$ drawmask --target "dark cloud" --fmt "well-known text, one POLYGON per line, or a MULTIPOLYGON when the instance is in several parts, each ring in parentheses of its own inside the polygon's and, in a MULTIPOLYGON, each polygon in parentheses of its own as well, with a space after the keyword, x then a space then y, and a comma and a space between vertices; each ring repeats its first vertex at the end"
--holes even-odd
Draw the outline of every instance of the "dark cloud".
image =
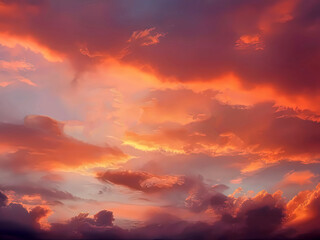
POLYGON ((26 195, 34 195, 38 194, 45 198, 45 199, 52 200, 77 200, 81 198, 79 198, 74 196, 70 193, 69 192, 61 191, 56 189, 46 188, 38 186, 18 185, 0 185, 0 189, 3 190, 12 190, 16 192, 17 194, 26 195))
POLYGON ((139 171, 117 170, 111 170, 101 173, 97 174, 98 179, 107 182, 128 187, 132 189, 141 191, 149 193, 170 190, 174 190, 188 188, 193 184, 191 179, 189 179, 183 176, 169 176, 163 175, 165 176, 151 174, 146 172, 139 171))
POLYGON ((8 199, 6 195, 4 195, 1 191, 0 193, 0 207, 6 206, 7 204, 8 199))
POLYGON ((143 226, 137 226, 130 229, 124 229, 113 225, 114 218, 112 212, 103 210, 91 217, 86 213, 82 213, 74 217, 63 223, 52 223, 49 230, 40 230, 38 222, 43 217, 47 216, 48 210, 41 207, 35 207, 29 213, 22 205, 10 203, 9 205, 0 207, 0 233, 1 239, 24 239, 26 236, 29 239, 209 239, 301 239, 306 236, 309 239, 318 239, 319 233, 316 228, 319 211, 318 197, 319 187, 314 190, 302 192, 295 198, 287 204, 278 192, 271 194, 263 191, 252 197, 242 197, 236 198, 219 194, 211 198, 211 204, 216 213, 218 220, 213 223, 197 222, 192 222, 183 220, 173 215, 165 213, 155 213, 145 222, 143 226), (290 224, 292 219, 296 217, 291 213, 300 213, 295 211, 298 209, 312 215, 304 221, 292 221, 296 225, 294 230, 290 224))
POLYGON ((38 206, 35 207, 30 210, 29 214, 31 217, 33 221, 38 223, 40 220, 41 219, 47 216, 50 211, 51 210, 38 206))
POLYGON ((114 218, 112 212, 106 210, 102 210, 93 216, 93 218, 89 217, 87 213, 82 213, 72 218, 65 223, 53 223, 49 232, 48 233, 50 237, 62 239, 72 239, 76 238, 83 239, 100 239, 104 238, 115 239, 121 239, 122 233, 126 231, 120 228, 113 225, 114 218))
POLYGON ((280 228, 282 220, 284 216, 284 210, 280 208, 273 208, 273 209, 267 206, 256 209, 252 210, 251 210, 246 213, 246 226, 245 231, 249 237, 250 238, 255 238, 261 236, 267 236, 268 234, 272 233, 279 228, 280 228))
MULTIPOLYGON (((251 199, 243 199, 240 205, 231 205, 218 213, 221 219, 212 224, 201 222, 190 222, 180 219, 173 215, 161 213, 153 214, 145 223, 143 227, 136 227, 129 230, 125 230, 118 227, 102 226, 98 227, 95 218, 91 218, 86 214, 81 214, 71 219, 66 224, 52 224, 51 232, 57 234, 56 236, 71 238, 76 236, 80 239, 101 239, 105 238, 126 239, 271 239, 278 236, 278 231, 282 226, 282 222, 284 219, 284 205, 279 204, 277 197, 266 193, 262 193, 251 199)), ((221 205, 222 201, 215 202, 214 205, 221 205)), ((231 198, 226 196, 224 198, 231 198)))
POLYGON ((0 206, 0 239, 39 239, 41 235, 42 230, 40 229, 39 220, 44 217, 46 217, 49 212, 49 210, 39 206, 33 208, 30 212, 20 204, 12 203, 5 206, 0 206))
POLYGON ((130 189, 140 191, 149 194, 155 194, 159 198, 163 198, 167 200, 171 199, 172 204, 183 205, 189 210, 195 212, 200 212, 206 210, 212 202, 218 201, 219 196, 225 196, 221 193, 226 190, 228 187, 222 184, 211 186, 205 182, 201 176, 165 175, 158 175, 140 171, 115 170, 111 170, 101 173, 96 174, 98 179, 104 182, 120 185, 130 188, 130 189), (174 197, 170 197, 170 193, 174 195, 174 197))
POLYGON ((113 214, 112 212, 105 210, 103 210, 94 215, 94 219, 96 223, 97 226, 112 226, 113 224, 112 222, 114 221, 113 214))
POLYGON ((140 171, 115 170, 112 170, 97 174, 98 179, 105 182, 123 186, 149 194, 156 194, 158 198, 171 199, 172 203, 178 205, 183 206, 193 212, 201 212, 208 209, 208 207, 212 205, 218 208, 223 205, 223 201, 226 201, 225 196, 221 193, 229 188, 225 185, 219 184, 211 186, 205 182, 202 176, 187 176, 179 175, 181 176, 169 175, 158 175, 140 171), (170 193, 174 195, 173 200, 170 196, 170 193))
POLYGON ((318 43, 320 39, 319 28, 319 2, 315 0, 305 1, 261 1, 249 0, 238 2, 229 0, 203 1, 196 3, 192 1, 156 1, 150 3, 143 1, 121 1, 92 1, 88 2, 78 1, 45 1, 39 2, 3 1, 3 5, 9 10, 0 20, 2 24, 0 30, 5 33, 23 39, 28 36, 57 54, 69 58, 79 72, 100 62, 105 56, 112 56, 124 62, 146 69, 150 69, 161 76, 174 78, 179 81, 201 80, 206 81, 231 72, 238 76, 245 87, 268 84, 283 92, 316 96, 319 90, 318 74, 320 49, 318 43), (143 44, 133 44, 132 36, 144 40, 143 44), (154 33, 150 34, 151 29, 154 33))
POLYGON ((40 195, 42 199, 47 200, 49 204, 50 203, 55 203, 55 201, 72 200, 77 201, 75 200, 80 200, 81 198, 75 196, 70 193, 65 191, 61 191, 54 188, 47 188, 39 186, 34 185, 30 185, 24 184, 26 185, 0 185, 0 189, 4 191, 14 191, 17 195, 21 196, 26 195, 32 195, 30 196, 36 195, 40 195))

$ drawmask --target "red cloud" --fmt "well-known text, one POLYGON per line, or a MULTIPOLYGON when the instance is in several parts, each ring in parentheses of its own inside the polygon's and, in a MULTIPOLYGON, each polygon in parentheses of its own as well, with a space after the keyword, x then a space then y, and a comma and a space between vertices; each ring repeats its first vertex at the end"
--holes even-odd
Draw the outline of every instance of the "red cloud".
POLYGON ((146 46, 153 45, 159 43, 159 38, 164 36, 165 35, 160 33, 156 33, 153 35, 152 36, 151 32, 156 29, 154 27, 152 28, 147 29, 140 31, 134 31, 128 41, 129 43, 132 42, 140 42, 141 47, 142 46, 146 46))
MULTIPOLYGON (((188 81, 208 81, 231 72, 240 78, 243 87, 263 86, 267 85, 286 94, 302 95, 306 98, 315 97, 319 92, 319 83, 317 79, 319 66, 319 32, 318 15, 313 13, 319 6, 319 1, 256 1, 250 0, 235 2, 218 0, 218 1, 197 3, 196 10, 194 4, 174 3, 170 1, 162 1, 152 5, 138 3, 126 5, 119 2, 98 2, 81 4, 77 1, 59 4, 48 1, 40 2, 22 2, 15 1, 5 2, 1 5, 4 16, 1 21, 0 31, 25 46, 41 52, 46 56, 55 55, 70 59, 78 71, 82 71, 93 65, 99 64, 106 57, 116 58, 122 62, 148 69, 165 78, 183 82, 188 81), (153 45, 149 47, 132 46, 127 53, 128 40, 142 40, 141 45, 153 45), (152 28, 147 28, 146 23, 167 34, 159 44, 160 33, 151 34, 152 28), (80 50, 84 45, 92 52, 98 52, 98 55, 82 54, 80 50), (235 43, 248 46, 244 51, 236 48, 235 43), (141 31, 136 29, 147 29, 141 31)), ((1 42, 6 43, 5 38, 1 42)))
MULTIPOLYGON (((149 94, 154 103, 144 109, 140 131, 133 129, 127 132, 125 142, 134 147, 147 151, 162 150, 177 153, 206 153, 212 155, 254 155, 257 162, 260 158, 265 162, 273 163, 283 159, 298 161, 312 162, 316 161, 320 155, 319 147, 320 141, 320 126, 319 122, 300 116, 300 112, 289 108, 280 108, 269 102, 261 103, 249 106, 228 105, 217 100, 210 94, 202 93, 195 93, 189 90, 164 90, 149 94), (191 116, 188 123, 179 123, 179 117, 176 123, 175 119, 178 115, 175 110, 175 106, 171 108, 169 103, 177 101, 181 111, 180 116, 191 116), (192 103, 179 100, 181 96, 193 100, 192 103), (161 115, 157 119, 148 117, 155 113, 161 115), (148 128, 144 129, 145 124, 148 124, 148 128), (162 119, 161 114, 167 117, 162 119)), ((259 161, 248 167, 248 171, 264 166, 263 162, 259 161)))
POLYGON ((24 125, 17 125, 4 123, 0 123, 0 145, 8 149, 10 153, 2 154, 2 166, 8 167, 16 170, 33 169, 49 170, 55 168, 65 168, 95 165, 96 164, 107 164, 113 161, 125 160, 127 156, 119 149, 111 147, 101 147, 88 144, 64 135, 62 128, 63 124, 48 117, 40 116, 29 116, 25 118, 24 125))
POLYGON ((167 190, 179 189, 180 188, 182 189, 186 187, 186 184, 189 184, 188 180, 182 176, 165 176, 155 175, 145 172, 138 172, 122 170, 114 171, 107 171, 102 173, 98 173, 97 178, 103 181, 110 182, 114 184, 121 185, 128 187, 132 189, 141 191, 149 193, 167 190))
POLYGON ((312 183, 312 180, 316 175, 311 172, 312 171, 307 170, 306 171, 302 171, 290 172, 284 176, 283 180, 279 183, 278 187, 285 187, 291 185, 307 185, 312 183))
POLYGON ((37 207, 32 208, 29 213, 31 217, 34 222, 39 223, 41 219, 47 217, 50 212, 50 209, 44 208, 39 206, 35 206, 37 207))
POLYGON ((179 205, 184 204, 185 207, 191 211, 196 212, 200 212, 207 209, 210 204, 219 200, 217 199, 223 195, 220 192, 228 188, 224 185, 217 185, 212 187, 204 183, 204 182, 201 176, 196 177, 188 176, 157 175, 145 172, 137 171, 115 170, 96 174, 98 179, 106 182, 124 186, 134 190, 141 191, 145 193, 157 193, 159 197, 161 194, 172 193, 176 195, 180 195, 182 197, 175 197, 175 203, 179 205), (183 203, 179 201, 183 199, 183 203))
POLYGON ((320 186, 319 183, 315 190, 307 190, 301 192, 290 201, 287 205, 288 216, 288 220, 287 225, 294 228, 300 233, 304 233, 316 231, 319 231, 320 205, 320 186))

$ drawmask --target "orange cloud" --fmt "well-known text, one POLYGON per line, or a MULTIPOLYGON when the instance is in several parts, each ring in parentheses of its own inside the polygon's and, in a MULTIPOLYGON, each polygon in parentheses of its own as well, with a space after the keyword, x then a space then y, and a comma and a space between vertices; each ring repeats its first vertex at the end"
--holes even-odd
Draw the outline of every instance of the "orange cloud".
POLYGON ((132 128, 127 131, 123 142, 143 151, 164 151, 181 154, 202 153, 214 156, 229 155, 245 155, 250 157, 249 164, 242 169, 246 172, 252 171, 262 167, 269 163, 276 163, 280 160, 287 159, 294 161, 315 162, 320 153, 317 147, 319 124, 315 119, 302 116, 302 111, 276 106, 269 102, 256 104, 248 106, 231 105, 218 101, 214 95, 203 92, 196 93, 185 89, 156 91, 150 94, 151 103, 144 107, 139 128, 132 128), (179 119, 179 115, 188 117, 185 123, 179 119), (176 111, 176 106, 169 106, 173 102, 178 102, 176 111), (161 117, 155 118, 148 117, 153 114, 161 117), (189 100, 181 101, 182 96, 189 100))
POLYGON ((26 78, 21 78, 19 81, 27 84, 31 86, 37 87, 36 86, 38 85, 36 84, 30 80, 26 78))
POLYGON ((7 167, 18 170, 35 169, 49 170, 53 168, 74 168, 82 166, 95 166, 103 164, 107 165, 114 162, 127 160, 127 156, 121 150, 107 146, 101 147, 85 143, 64 135, 62 128, 63 124, 48 117, 40 116, 29 116, 25 118, 24 125, 19 125, 0 123, 0 144, 16 151, 2 155, 3 160, 1 164, 7 167))
POLYGON ((6 82, 0 82, 0 87, 6 87, 12 84, 14 82, 10 82, 4 81, 6 82))
POLYGON ((20 70, 34 70, 34 66, 30 63, 23 61, 8 61, 0 60, 0 68, 7 70, 19 71, 20 70))
POLYGON ((98 179, 103 181, 125 186, 135 190, 137 190, 149 193, 161 191, 170 190, 178 188, 184 188, 186 184, 188 184, 186 179, 182 176, 165 176, 155 175, 145 172, 138 172, 121 170, 117 171, 108 171, 101 173, 97 174, 98 179))
POLYGON ((307 190, 301 192, 290 201, 288 202, 287 206, 287 210, 288 220, 286 226, 295 228, 299 233, 313 232, 312 231, 318 230, 318 222, 320 215, 320 184, 313 190, 307 190))
POLYGON ((240 50, 244 50, 250 48, 248 49, 252 48, 256 50, 263 50, 264 48, 263 43, 259 34, 254 34, 256 35, 242 35, 239 40, 236 41, 236 48, 240 50))
POLYGON ((311 171, 307 170, 306 171, 302 171, 290 172, 284 176, 283 180, 279 183, 279 187, 285 187, 289 185, 307 185, 312 183, 312 178, 313 178, 317 175, 314 175, 311 171))
MULTIPOLYGON (((42 55, 45 59, 51 62, 62 62, 63 60, 62 54, 57 53, 47 47, 40 44, 30 36, 23 36, 23 37, 7 34, 9 33, 1 33, 0 31, 0 45, 7 46, 5 47, 13 48, 18 45, 19 45, 36 53, 38 53, 42 55)), ((11 65, 11 69, 15 66, 11 65)), ((16 66, 14 67, 18 67, 20 66, 16 66)))
POLYGON ((139 44, 142 46, 148 46, 156 44, 160 42, 159 39, 160 37, 164 37, 165 35, 166 34, 156 33, 152 34, 151 32, 155 30, 155 27, 151 28, 149 28, 144 30, 138 31, 134 31, 128 41, 129 43, 137 41, 141 43, 139 44))
POLYGON ((316 57, 310 49, 317 49, 318 35, 317 26, 309 16, 309 12, 317 5, 315 1, 309 4, 304 1, 290 0, 262 2, 254 4, 250 1, 244 1, 238 4, 211 2, 198 4, 199 11, 190 11, 189 7, 178 4, 159 3, 158 8, 144 11, 139 16, 135 13, 141 9, 139 5, 125 8, 119 4, 84 4, 74 3, 77 7, 64 6, 62 11, 57 6, 46 3, 20 3, 15 1, 5 2, 1 6, 4 16, 0 30, 3 35, 0 42, 7 46, 12 46, 18 43, 41 53, 49 60, 69 59, 77 71, 82 72, 102 62, 106 57, 114 58, 124 63, 155 74, 164 81, 173 80, 180 83, 193 82, 207 82, 214 83, 218 78, 231 72, 238 76, 242 87, 252 89, 258 86, 266 86, 282 95, 295 98, 297 96, 312 102, 312 98, 318 95, 317 72, 318 67, 316 57), (233 46, 237 40, 240 45, 250 46, 257 50, 263 45, 263 51, 239 51, 233 46), (142 29, 147 21, 161 31, 167 33, 167 38, 159 44, 159 40, 164 34, 154 33, 155 27, 142 29), (121 52, 128 47, 128 38, 130 43, 137 42, 144 46, 153 45, 153 47, 132 47, 125 55, 121 52), (165 9, 166 22, 157 17, 162 15, 161 9, 165 9), (108 15, 108 24, 96 24, 108 15), (83 19, 83 12, 86 12, 87 25, 80 24, 83 19), (181 14, 178 18, 177 11, 181 14))
POLYGON ((33 208, 32 208, 29 213, 31 217, 32 220, 38 224, 39 224, 40 228, 44 229, 49 227, 49 225, 45 219, 46 218, 52 213, 51 209, 47 207, 37 206, 33 208))
POLYGON ((260 20, 258 24, 261 31, 265 33, 269 33, 272 29, 272 24, 279 23, 285 23, 294 19, 294 10, 301 0, 282 0, 284 1, 279 1, 277 2, 273 5, 267 8, 265 12, 262 14, 260 20))
POLYGON ((230 183, 235 184, 241 184, 243 179, 241 177, 239 178, 238 178, 230 180, 230 183))

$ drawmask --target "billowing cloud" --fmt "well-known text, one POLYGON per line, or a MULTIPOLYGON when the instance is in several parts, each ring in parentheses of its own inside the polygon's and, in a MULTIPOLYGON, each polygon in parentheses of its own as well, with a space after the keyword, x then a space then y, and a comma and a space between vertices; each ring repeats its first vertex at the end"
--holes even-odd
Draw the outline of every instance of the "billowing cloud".
POLYGON ((88 213, 82 213, 72 218, 65 223, 56 223, 52 224, 50 229, 49 236, 59 239, 71 239, 76 237, 80 239, 84 238, 89 239, 97 239, 103 237, 118 239, 122 239, 119 236, 123 230, 117 227, 113 227, 113 222, 114 220, 112 212, 106 210, 102 210, 95 214, 93 218, 88 216, 88 213))
POLYGON ((287 206, 288 210, 288 226, 294 227, 298 232, 303 233, 309 232, 318 231, 318 227, 317 223, 320 216, 320 199, 319 195, 320 189, 320 184, 313 190, 307 190, 301 192, 290 201, 287 206))
POLYGON ((156 239, 154 238, 202 239, 298 239, 302 236, 319 236, 314 231, 317 227, 318 211, 317 207, 319 186, 314 190, 301 192, 290 201, 287 204, 279 191, 271 195, 265 191, 261 191, 253 197, 243 196, 237 197, 231 196, 226 196, 221 194, 211 199, 211 206, 213 210, 218 218, 212 223, 204 222, 190 222, 166 213, 155 213, 145 222, 144 226, 139 226, 129 229, 123 229, 113 224, 114 218, 113 213, 107 210, 103 210, 90 217, 88 213, 81 213, 74 217, 63 223, 52 223, 48 229, 39 231, 39 225, 32 225, 47 215, 48 211, 40 207, 35 207, 29 212, 19 204, 11 204, 0 207, 2 224, 7 227, 9 223, 19 227, 16 232, 4 231, 0 232, 1 236, 14 236, 20 239, 20 234, 28 233, 32 237, 44 238, 53 237, 59 239, 99 239, 103 238, 124 239, 156 239), (9 214, 15 212, 14 216, 9 214))
POLYGON ((40 233, 41 231, 39 221, 43 218, 47 216, 49 212, 49 210, 42 207, 38 206, 28 211, 25 207, 20 204, 12 203, 0 206, 0 237, 4 239, 18 239, 29 238, 31 239, 36 238, 41 235, 40 233))

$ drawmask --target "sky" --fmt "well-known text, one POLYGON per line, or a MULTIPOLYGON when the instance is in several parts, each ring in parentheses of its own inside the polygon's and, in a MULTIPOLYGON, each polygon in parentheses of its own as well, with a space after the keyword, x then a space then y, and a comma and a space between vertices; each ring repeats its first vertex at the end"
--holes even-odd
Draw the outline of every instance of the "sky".
POLYGON ((7 239, 218 239, 318 239, 320 235, 320 66, 320 1, 316 0, 127 0, 42 0, 0 0, 0 239, 7 239))

